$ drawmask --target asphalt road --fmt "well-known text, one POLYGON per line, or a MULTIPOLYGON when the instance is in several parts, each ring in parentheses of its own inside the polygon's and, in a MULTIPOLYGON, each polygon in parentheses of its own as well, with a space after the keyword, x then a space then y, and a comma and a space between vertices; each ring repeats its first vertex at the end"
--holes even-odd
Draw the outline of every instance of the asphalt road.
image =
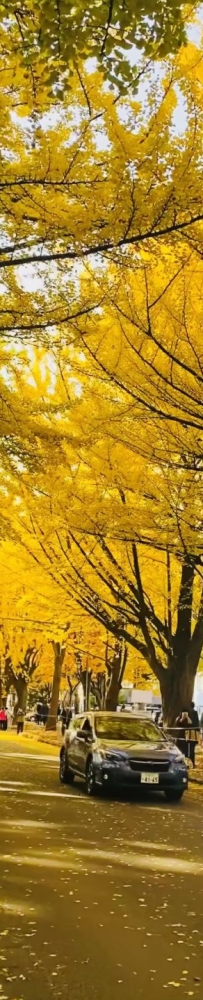
POLYGON ((0 1000, 59 1000, 136 1000, 140 997, 158 1000, 172 1000, 177 989, 179 998, 196 996, 199 1000, 203 999, 203 790, 193 787, 179 805, 169 806, 159 796, 148 797, 147 801, 87 799, 82 785, 77 781, 71 789, 59 786, 57 757, 53 748, 31 747, 22 739, 12 741, 2 734, 0 738, 0 1000))

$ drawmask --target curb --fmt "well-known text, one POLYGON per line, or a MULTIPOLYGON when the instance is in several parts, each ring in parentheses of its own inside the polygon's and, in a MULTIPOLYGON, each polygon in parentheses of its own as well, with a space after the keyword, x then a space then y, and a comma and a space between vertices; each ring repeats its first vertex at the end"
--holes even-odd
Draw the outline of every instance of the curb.
POLYGON ((189 775, 189 781, 191 784, 202 785, 203 787, 203 776, 199 778, 195 776, 196 777, 190 777, 189 775))
POLYGON ((55 730, 47 730, 43 727, 39 727, 36 723, 25 722, 24 730, 22 735, 25 740, 28 739, 33 742, 47 745, 51 745, 59 749, 62 744, 63 740, 61 730, 58 726, 55 730))
POLYGON ((50 734, 49 738, 48 733, 46 738, 38 736, 38 737, 34 734, 25 732, 23 735, 24 740, 29 740, 35 743, 43 745, 49 745, 54 746, 57 750, 61 746, 63 741, 60 737, 55 739, 50 734))

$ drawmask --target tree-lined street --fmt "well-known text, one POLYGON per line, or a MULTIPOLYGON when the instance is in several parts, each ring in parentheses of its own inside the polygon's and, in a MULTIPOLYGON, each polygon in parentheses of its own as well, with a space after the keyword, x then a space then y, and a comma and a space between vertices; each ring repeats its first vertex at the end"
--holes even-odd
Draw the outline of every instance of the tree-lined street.
POLYGON ((203 931, 202 790, 194 787, 185 796, 180 806, 169 807, 158 795, 145 800, 88 800, 82 784, 77 780, 71 789, 60 787, 58 779, 58 755, 55 749, 13 737, 0 736, 0 800, 1 804, 0 843, 0 983, 2 1000, 31 1000, 49 997, 76 1000, 112 1000, 150 996, 151 1000, 164 996, 172 1000, 176 989, 180 998, 192 996, 202 997, 203 969, 203 931))
POLYGON ((1 140, 0 309, 0 1000, 155 1000, 191 997, 203 998, 203 762, 203 246, 202 161, 203 135, 203 5, 177 0, 59 0, 0 0, 0 134, 1 140), (138 788, 137 795, 104 797, 104 791, 120 785, 138 788))

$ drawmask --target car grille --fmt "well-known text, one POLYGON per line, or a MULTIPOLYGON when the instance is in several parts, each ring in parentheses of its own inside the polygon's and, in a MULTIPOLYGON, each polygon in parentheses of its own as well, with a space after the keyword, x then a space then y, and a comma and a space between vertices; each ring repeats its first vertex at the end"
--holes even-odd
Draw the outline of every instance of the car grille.
POLYGON ((139 759, 139 760, 132 758, 129 762, 131 769, 135 771, 153 773, 163 773, 168 771, 170 763, 169 760, 155 761, 149 760, 151 761, 143 760, 139 759))

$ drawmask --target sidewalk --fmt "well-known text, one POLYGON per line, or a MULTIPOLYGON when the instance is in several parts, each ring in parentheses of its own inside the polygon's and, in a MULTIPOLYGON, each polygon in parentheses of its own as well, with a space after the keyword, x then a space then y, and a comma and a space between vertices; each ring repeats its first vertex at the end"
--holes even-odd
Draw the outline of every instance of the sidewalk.
POLYGON ((8 728, 6 732, 2 732, 2 736, 12 739, 14 738, 21 739, 30 743, 34 742, 46 745, 55 746, 57 750, 61 745, 63 741, 60 728, 55 731, 46 731, 43 726, 39 726, 34 723, 26 722, 23 733, 17 737, 17 731, 16 726, 8 728))
POLYGON ((31 740, 45 744, 48 744, 53 746, 60 747, 63 741, 63 738, 61 732, 61 727, 54 731, 46 731, 45 726, 40 726, 35 723, 26 722, 23 734, 23 738, 31 740))
POLYGON ((7 743, 8 749, 14 751, 18 754, 18 753, 27 755, 28 753, 46 756, 53 758, 53 754, 57 761, 58 760, 59 752, 59 746, 56 742, 51 744, 48 742, 38 740, 28 733, 26 734, 21 734, 17 735, 16 728, 7 730, 6 732, 0 731, 0 751, 4 745, 4 752, 7 743))
POLYGON ((198 747, 196 752, 195 761, 196 765, 194 770, 192 766, 189 769, 189 780, 193 783, 200 785, 203 785, 203 748, 198 747))

